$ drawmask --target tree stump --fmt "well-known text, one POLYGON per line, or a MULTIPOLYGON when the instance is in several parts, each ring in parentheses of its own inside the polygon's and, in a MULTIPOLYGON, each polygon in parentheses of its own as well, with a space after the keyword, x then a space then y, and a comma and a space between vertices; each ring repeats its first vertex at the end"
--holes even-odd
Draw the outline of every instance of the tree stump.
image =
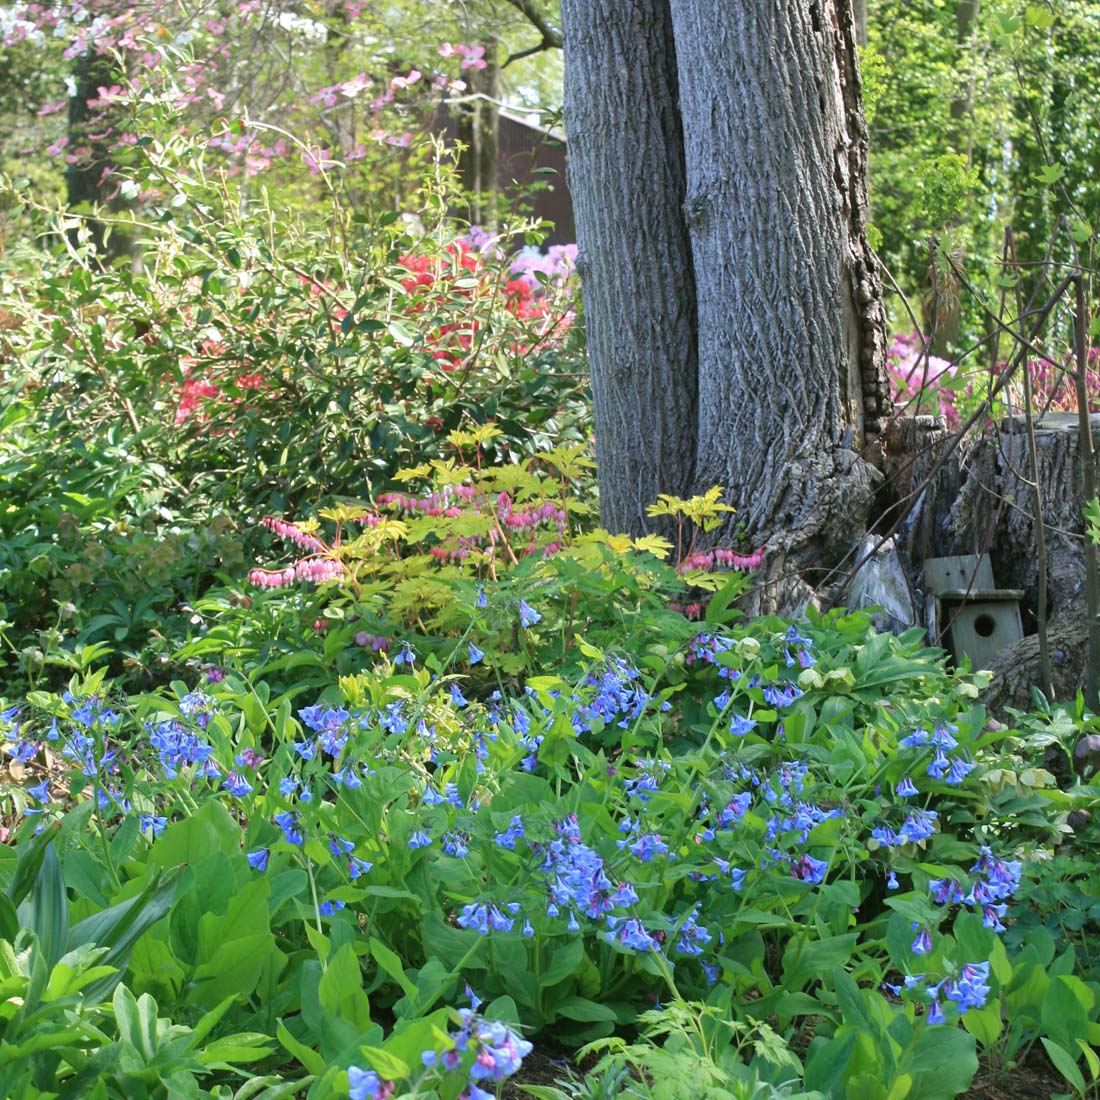
MULTIPOLYGON (((994 679, 984 702, 996 713, 1007 707, 1031 709, 1031 687, 1040 683, 1037 623, 1040 570, 1033 482, 1037 479, 1041 492, 1047 552, 1047 619, 1055 699, 1071 699, 1083 682, 1087 653, 1086 582, 1083 478, 1078 414, 1057 413, 1035 418, 1038 469, 1033 473, 1024 416, 1009 418, 972 447, 962 488, 952 510, 952 526, 959 553, 989 553, 999 585, 1024 590, 1024 623, 1029 635, 1003 652, 993 664, 994 679)), ((1094 434, 1100 426, 1100 415, 1090 418, 1094 434)))
POLYGON ((899 517, 898 546, 910 565, 911 580, 918 582, 924 559, 953 555, 956 541, 951 522, 952 508, 965 475, 966 441, 954 446, 954 434, 948 431, 944 419, 938 416, 921 415, 912 417, 895 417, 887 426, 882 436, 884 479, 879 502, 888 519, 893 514, 899 517))
MULTIPOLYGON (((1002 652, 991 668, 994 677, 981 700, 993 714, 1003 714, 1007 708, 1032 710, 1032 687, 1039 683, 1039 648, 1037 634, 1025 637, 1002 652)), ((1082 682, 1087 642, 1087 629, 1084 619, 1076 620, 1071 618, 1053 622, 1048 632, 1055 698, 1065 701, 1074 697, 1082 682)))
MULTIPOLYGON (((959 553, 990 553, 998 585, 1025 590, 1025 609, 1031 629, 1035 629, 1040 569, 1037 551, 1037 528, 1032 473, 1024 419, 1021 415, 1008 420, 976 444, 970 454, 967 475, 951 515, 959 553)), ((1085 621, 1084 504, 1077 414, 1056 413, 1035 419, 1039 479, 1047 544, 1048 622, 1067 618, 1085 621)), ((1100 427, 1100 414, 1092 417, 1093 433, 1100 427)))
MULTIPOLYGON (((996 713, 1006 708, 1031 709, 1031 687, 1040 683, 1037 630, 1038 595, 1040 570, 1032 471, 1024 416, 1010 418, 975 441, 953 446, 953 437, 939 417, 896 418, 883 434, 884 508, 912 506, 898 531, 898 545, 907 561, 914 586, 921 590, 920 564, 927 558, 960 555, 989 555, 997 587, 1024 590, 1022 607, 1026 637, 1004 650, 993 663, 994 678, 984 701, 996 713)), ((1048 625, 1056 699, 1071 699, 1082 682, 1087 652, 1084 507, 1078 415, 1057 413, 1035 418, 1038 473, 1047 548, 1048 625)), ((1100 415, 1092 416, 1093 432, 1100 430, 1100 415)))

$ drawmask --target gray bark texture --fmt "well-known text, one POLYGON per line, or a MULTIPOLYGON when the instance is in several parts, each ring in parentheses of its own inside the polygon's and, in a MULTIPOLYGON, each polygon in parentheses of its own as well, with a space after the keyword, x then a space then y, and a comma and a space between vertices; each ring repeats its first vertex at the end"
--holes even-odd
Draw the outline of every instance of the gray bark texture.
POLYGON ((886 414, 885 319, 878 275, 865 237, 867 133, 862 113, 851 0, 748 0, 718 5, 702 0, 652 0, 627 4, 598 0, 563 0, 570 183, 576 208, 594 395, 602 515, 606 525, 635 532, 645 529, 644 510, 659 492, 701 492, 719 483, 738 510, 721 536, 740 524, 755 544, 769 545, 765 580, 838 560, 862 531, 872 503, 875 472, 855 454, 886 414))
POLYGON ((569 147, 569 179, 577 228, 593 395, 602 521, 611 530, 640 532, 646 529, 645 509, 661 492, 683 494, 690 489, 694 464, 697 393, 695 287, 687 229, 682 216, 685 189, 682 136, 670 13, 664 0, 562 0, 566 67, 565 109, 569 147))

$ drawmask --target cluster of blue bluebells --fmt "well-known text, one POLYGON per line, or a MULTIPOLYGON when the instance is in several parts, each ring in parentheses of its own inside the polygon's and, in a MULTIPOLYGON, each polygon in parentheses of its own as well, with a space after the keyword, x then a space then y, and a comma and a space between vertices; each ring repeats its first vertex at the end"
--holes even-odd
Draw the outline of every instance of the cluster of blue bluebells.
MULTIPOLYGON (((871 830, 871 838, 883 849, 889 851, 911 843, 923 843, 935 835, 939 814, 930 808, 914 808, 909 805, 922 791, 915 777, 920 769, 931 782, 960 787, 976 766, 959 747, 957 726, 942 722, 929 731, 920 727, 899 742, 899 748, 913 757, 907 773, 894 785, 898 802, 893 811, 904 819, 898 827, 882 823, 871 830)), ((928 888, 933 901, 941 907, 964 906, 980 911, 984 928, 1003 933, 1008 901, 1018 886, 1022 867, 1018 861, 998 859, 986 845, 970 871, 975 879, 967 885, 948 877, 929 879, 928 888)), ((907 975, 900 986, 884 982, 884 987, 897 996, 904 989, 918 991, 928 1002, 926 1018, 930 1024, 946 1022, 942 1001, 953 1001, 959 1014, 984 1005, 989 993, 989 961, 965 963, 954 974, 935 980, 924 974, 907 975)), ((934 945, 930 930, 914 921, 911 951, 918 957, 932 953, 934 945)), ((886 879, 888 890, 900 888, 896 872, 890 867, 886 879)))
MULTIPOLYGON (((975 879, 966 887, 953 878, 932 878, 927 886, 933 900, 943 908, 958 905, 979 909, 983 915, 983 926, 996 932, 1006 930, 1000 919, 1006 911, 1007 901, 1018 887, 1022 868, 1018 861, 997 859, 988 846, 982 846, 978 860, 969 868, 975 879)), ((929 1002, 927 1017, 929 1023, 945 1022, 942 999, 953 1001, 960 1015, 973 1008, 982 1008, 989 993, 989 962, 980 961, 965 964, 953 975, 932 982, 925 974, 908 975, 904 980, 904 989, 918 989, 929 1002)), ((914 922, 915 939, 910 947, 917 956, 928 955, 934 948, 929 930, 914 922)), ((884 983, 886 988, 899 996, 902 986, 884 983)))
MULTIPOLYGON (((614 849, 603 854, 584 842, 576 816, 555 822, 549 839, 529 839, 522 814, 491 833, 491 843, 500 850, 528 856, 528 871, 544 884, 545 910, 524 914, 519 903, 499 898, 471 902, 457 915, 457 923, 482 933, 535 935, 532 920, 562 920, 571 932, 594 931, 622 949, 653 953, 666 944, 679 955, 697 959, 711 982, 718 969, 700 957, 722 943, 721 931, 699 923, 699 904, 641 919, 634 912, 639 897, 626 862, 674 861, 679 855, 660 832, 644 829, 648 803, 674 768, 670 759, 655 755, 615 761, 626 809, 614 849)), ((828 820, 845 816, 841 807, 812 800, 807 766, 783 761, 766 770, 751 768, 738 758, 738 745, 757 729, 757 720, 736 710, 747 689, 757 689, 776 710, 791 706, 802 693, 789 679, 763 685, 720 658, 737 644, 722 635, 700 634, 691 644, 691 657, 713 667, 723 684, 714 700, 721 732, 734 740, 721 751, 717 776, 703 784, 690 834, 697 846, 714 845, 713 864, 722 875, 692 872, 691 881, 721 881, 740 892, 750 875, 780 868, 810 886, 825 883, 830 865, 809 849, 813 831, 828 820), (747 817, 761 840, 752 861, 729 859, 747 817)), ((359 787, 375 770, 362 762, 364 743, 374 746, 372 762, 419 756, 442 769, 453 756, 453 738, 445 756, 428 712, 405 698, 353 712, 344 707, 317 703, 297 712, 305 736, 293 743, 295 770, 275 783, 282 807, 270 817, 288 848, 303 849, 316 817, 309 806, 359 787)), ((521 766, 534 771, 543 729, 566 712, 578 737, 604 727, 628 728, 659 708, 634 667, 613 658, 547 708, 532 691, 520 702, 494 693, 484 706, 470 704, 456 682, 440 683, 454 712, 464 715, 464 732, 481 774, 487 770, 492 746, 506 733, 527 750, 521 766)), ((213 699, 197 690, 180 701, 181 718, 146 725, 147 744, 167 779, 205 780, 246 809, 266 792, 260 770, 264 758, 250 749, 221 766, 205 733, 216 709, 213 699)), ((439 811, 407 832, 407 846, 465 859, 476 835, 474 816, 483 808, 472 794, 464 804, 457 785, 438 769, 423 781, 420 797, 400 812, 439 811)), ((62 732, 55 722, 47 738, 66 740, 64 752, 87 775, 100 778, 116 769, 115 751, 107 740, 119 717, 98 698, 72 699, 62 732)), ((931 887, 936 902, 980 907, 986 926, 997 929, 1020 871, 1017 864, 999 862, 986 850, 973 869, 974 883, 934 880, 931 887)), ((918 755, 928 779, 958 786, 973 766, 958 748, 954 727, 943 725, 905 737, 900 746, 918 755)), ((896 785, 902 822, 876 826, 871 835, 884 850, 929 839, 936 831, 936 812, 906 805, 920 791, 910 774, 896 785)), ((975 963, 927 988, 934 1006, 942 996, 971 1008, 982 987, 983 964, 975 963)), ((335 863, 352 883, 375 866, 349 839, 330 832, 324 836, 335 863)), ((789 669, 813 666, 812 643, 792 626, 780 644, 789 669)), ((0 732, 8 732, 18 754, 34 753, 19 733, 19 711, 0 714, 0 732)), ((269 867, 270 846, 247 853, 250 865, 260 873, 269 867)), ((130 804, 104 782, 100 795, 126 813, 130 804)), ((392 658, 394 665, 415 665, 416 652, 404 644, 392 658)), ((919 928, 912 947, 917 955, 931 950, 931 934, 919 928)), ((166 818, 143 813, 141 826, 156 834, 166 818)), ((521 624, 526 629, 538 622, 538 612, 520 606, 521 624)), ((33 799, 49 800, 48 783, 29 790, 33 799)), ((320 912, 330 917, 344 902, 324 900, 320 912)), ((471 665, 485 656, 470 642, 471 665)), ((771 738, 781 742, 782 722, 771 738)))
POLYGON ((925 1018, 928 1024, 941 1024, 948 1021, 942 1006, 945 999, 954 1003, 958 1014, 963 1015, 969 1010, 983 1007, 990 993, 989 980, 990 965, 988 961, 963 964, 956 974, 945 977, 934 983, 928 981, 924 975, 912 975, 904 978, 903 984, 884 983, 884 987, 896 996, 901 996, 903 988, 907 990, 919 989, 929 1001, 925 1018))
MULTIPOLYGON (((94 781, 98 808, 101 812, 128 814, 132 806, 114 779, 119 770, 118 749, 110 744, 113 732, 121 721, 121 715, 97 695, 77 696, 67 691, 62 696, 62 712, 51 717, 50 724, 40 736, 32 736, 24 721, 22 707, 12 706, 0 713, 0 732, 11 745, 7 751, 15 760, 25 763, 38 756, 44 742, 54 745, 60 744, 60 755, 72 762, 83 777, 94 781)), ((25 808, 24 814, 28 817, 45 814, 50 802, 50 787, 48 779, 26 789, 34 804, 25 808)))
MULTIPOLYGON (((550 841, 528 842, 523 817, 517 814, 491 838, 500 850, 515 852, 522 846, 534 861, 533 872, 543 880, 546 898, 544 918, 564 921, 568 930, 580 933, 583 921, 594 923, 605 938, 628 950, 655 952, 673 930, 675 952, 698 957, 715 936, 698 922, 698 909, 656 918, 648 928, 632 911, 639 897, 628 876, 618 877, 602 854, 583 842, 576 816, 556 824, 550 841)), ((297 715, 306 735, 292 745, 299 769, 277 781, 282 806, 271 817, 286 847, 303 849, 313 818, 309 805, 341 788, 357 788, 374 770, 355 762, 358 753, 347 751, 367 734, 379 732, 396 755, 410 735, 434 763, 438 758, 434 728, 406 699, 399 699, 354 713, 343 707, 320 704, 301 708, 297 715)), ((166 779, 184 774, 192 783, 205 779, 246 808, 249 801, 267 794, 259 770, 264 758, 249 749, 237 755, 232 768, 219 767, 205 731, 217 709, 212 698, 197 690, 180 702, 180 718, 147 725, 146 736, 166 779)), ((579 737, 602 725, 626 728, 657 706, 634 668, 624 661, 612 658, 561 701, 579 737)), ((471 708, 455 684, 449 684, 450 704, 468 715, 468 730, 480 771, 484 769, 490 746, 508 726, 530 752, 522 765, 530 770, 537 764, 538 731, 557 716, 529 692, 525 707, 492 695, 486 708, 471 708)), ((622 765, 622 793, 638 809, 625 815, 617 851, 640 864, 676 858, 660 833, 640 831, 646 803, 673 769, 670 760, 650 755, 622 765)), ((422 788, 421 805, 447 813, 449 827, 434 832, 432 820, 420 820, 407 836, 409 849, 440 848, 445 855, 465 858, 474 826, 464 827, 458 816, 479 811, 475 796, 464 807, 455 782, 428 780, 422 788)), ((456 921, 483 934, 517 931, 526 936, 535 934, 530 918, 515 901, 487 900, 466 904, 456 921)), ((696 844, 715 839, 715 830, 729 834, 748 810, 748 790, 728 798, 709 823, 702 821, 696 844)), ((331 833, 325 837, 336 865, 346 868, 348 883, 368 874, 373 865, 349 839, 331 833)), ((827 866, 807 853, 786 857, 775 847, 773 861, 783 858, 808 883, 822 882, 827 866)), ((807 805, 791 806, 790 821, 773 819, 773 832, 799 829, 804 833, 823 817, 807 805)), ((779 788, 763 785, 765 797, 792 803, 787 791, 799 773, 779 772, 779 788)), ((714 855, 733 889, 740 889, 747 872, 714 855)), ((268 868, 272 849, 267 846, 246 853, 251 867, 262 873, 268 868)), ((412 666, 417 658, 411 647, 401 646, 392 662, 412 666)), ((331 915, 343 902, 321 901, 321 915, 331 915)), ((718 674, 736 680, 737 670, 721 666, 718 674)), ((165 818, 150 818, 153 832, 163 829, 165 818)), ((727 640, 714 638, 710 646, 718 653, 727 640)), ((537 621, 527 613, 525 627, 537 621)))
MULTIPOLYGON (((433 1048, 422 1052, 421 1061, 427 1073, 418 1084, 423 1087, 429 1075, 445 1076, 463 1069, 467 1078, 458 1100, 495 1100, 497 1093, 495 1087, 516 1073, 534 1046, 502 1022, 487 1019, 478 1012, 482 1002, 467 988, 472 1007, 457 1009, 460 1025, 447 1033, 448 1046, 441 1051, 433 1048), (495 1091, 489 1092, 485 1085, 493 1086, 495 1091)), ((350 1100, 385 1100, 394 1094, 395 1082, 382 1079, 376 1071, 351 1066, 348 1070, 350 1100)))

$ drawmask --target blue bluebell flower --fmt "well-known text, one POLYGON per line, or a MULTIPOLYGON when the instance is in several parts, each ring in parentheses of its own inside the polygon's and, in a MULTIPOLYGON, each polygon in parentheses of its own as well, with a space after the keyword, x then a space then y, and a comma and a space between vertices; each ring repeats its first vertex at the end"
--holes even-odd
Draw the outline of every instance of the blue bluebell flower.
POLYGON ((517 840, 525 836, 525 825, 521 815, 517 815, 512 818, 507 829, 494 835, 494 843, 499 847, 515 851, 517 840))
POLYGON ((270 856, 270 850, 266 847, 247 853, 246 857, 247 861, 252 868, 261 872, 266 871, 270 856))
POLYGON ((918 842, 929 838, 935 834, 935 822, 938 817, 937 812, 932 810, 914 810, 909 815, 903 825, 898 839, 903 843, 910 842, 918 842))
POLYGON ((930 743, 930 737, 927 731, 921 728, 917 728, 912 734, 908 735, 899 742, 900 746, 907 748, 923 747, 930 743))
POLYGON ((969 774, 973 769, 975 765, 960 757, 956 757, 952 759, 950 767, 944 781, 949 785, 956 786, 961 785, 969 774))
POLYGON ((983 1007, 990 993, 990 988, 988 984, 990 965, 988 961, 962 965, 957 979, 948 983, 946 994, 948 998, 955 1002, 960 1014, 964 1014, 969 1010, 983 1007))
POLYGON ((454 831, 450 831, 443 834, 441 841, 442 849, 447 854, 459 858, 463 858, 467 855, 469 838, 467 834, 454 831))
POLYGON ((139 827, 142 832, 148 831, 154 838, 160 835, 164 830, 167 824, 167 817, 149 814, 141 814, 139 817, 139 827))
POLYGON ((527 604, 525 600, 520 599, 519 604, 520 620, 522 628, 528 628, 540 622, 542 618, 541 614, 527 604))
POLYGON ((904 776, 896 787, 896 796, 903 798, 908 798, 918 795, 919 791, 909 776, 904 776))
POLYGON ((274 815, 273 821, 284 833, 284 837, 287 843, 297 846, 303 845, 304 838, 299 826, 299 816, 296 812, 285 811, 274 815))
POLYGON ((616 943, 638 951, 646 952, 658 950, 658 942, 637 918, 624 917, 613 917, 608 920, 609 930, 603 934, 609 942, 616 943))
POLYGON ((353 881, 366 874, 372 869, 373 863, 369 861, 365 861, 357 857, 353 856, 348 860, 348 870, 349 878, 353 881))
POLYGON ((730 716, 729 729, 730 734, 739 737, 744 737, 757 727, 757 721, 735 713, 730 716))
POLYGON ((657 858, 668 854, 669 848, 659 835, 654 833, 648 833, 639 837, 634 843, 630 844, 630 851, 640 862, 650 862, 657 858))
POLYGON ((389 1092, 383 1093, 383 1083, 376 1072, 372 1070, 364 1070, 354 1066, 349 1066, 348 1070, 349 1088, 349 1100, 377 1100, 389 1092))
POLYGON ((253 785, 243 776, 236 772, 229 772, 222 785, 234 798, 244 798, 253 791, 253 785))

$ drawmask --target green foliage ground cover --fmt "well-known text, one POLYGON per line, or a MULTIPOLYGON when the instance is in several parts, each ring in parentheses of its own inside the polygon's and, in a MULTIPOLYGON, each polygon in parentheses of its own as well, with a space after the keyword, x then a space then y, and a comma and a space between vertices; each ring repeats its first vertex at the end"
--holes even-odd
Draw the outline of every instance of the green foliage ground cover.
POLYGON ((964 1092, 981 1061, 1004 1071, 1041 1048, 1077 1093, 1095 1087, 1100 985, 1090 950, 1093 834, 1067 825, 1097 801, 1089 774, 1062 791, 1039 763, 1051 739, 1070 745, 1095 721, 1072 710, 991 727, 974 678, 953 672, 915 636, 877 636, 863 614, 746 622, 732 609, 745 577, 696 546, 718 498, 662 502, 680 538, 633 540, 597 529, 569 286, 518 284, 492 248, 477 256, 449 218, 445 172, 424 181, 420 221, 278 214, 258 195, 181 171, 182 152, 151 142, 136 168, 174 181, 149 211, 143 268, 96 266, 70 222, 40 222, 53 244, 8 255, 0 445, 10 477, 0 517, 0 584, 6 649, 0 727, 8 770, 0 867, 0 1095, 7 1097, 485 1097, 515 1075, 530 1042, 594 1047, 602 1060, 590 1081, 561 1085, 565 1095, 822 1096, 930 1100, 964 1092))

